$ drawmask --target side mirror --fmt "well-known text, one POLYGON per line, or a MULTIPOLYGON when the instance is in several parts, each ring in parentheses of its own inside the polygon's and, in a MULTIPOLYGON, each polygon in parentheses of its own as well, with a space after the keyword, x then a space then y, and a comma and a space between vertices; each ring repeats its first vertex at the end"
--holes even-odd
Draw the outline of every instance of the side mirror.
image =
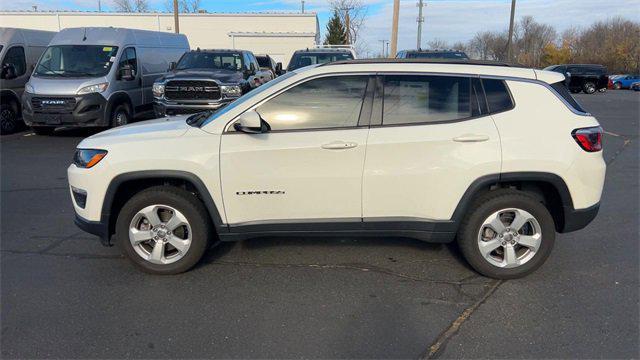
POLYGON ((1 76, 0 76, 2 79, 9 80, 13 79, 17 77, 16 72, 15 66, 12 64, 4 64, 2 68, 1 76))
POLYGON ((168 71, 172 71, 175 70, 175 69, 177 65, 177 63, 175 62, 170 62, 168 71))
POLYGON ((250 134, 257 134, 269 132, 271 129, 268 123, 260 117, 260 116, 255 110, 251 110, 242 114, 234 124, 234 129, 237 131, 250 134))
POLYGON ((124 64, 119 70, 120 79, 126 81, 130 81, 135 79, 135 76, 133 67, 129 64, 124 64))
POLYGON ((277 62, 279 63, 276 63, 275 71, 278 76, 283 74, 284 72, 282 67, 282 63, 281 62, 277 62))

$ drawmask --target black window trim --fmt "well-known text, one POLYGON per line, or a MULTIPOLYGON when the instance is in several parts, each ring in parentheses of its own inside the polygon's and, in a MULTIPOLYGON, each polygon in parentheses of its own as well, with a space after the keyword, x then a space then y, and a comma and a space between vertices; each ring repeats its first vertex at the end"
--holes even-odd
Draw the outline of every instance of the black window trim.
MULTIPOLYGON (((329 73, 319 74, 299 80, 293 83, 246 108, 247 109, 228 122, 225 126, 222 134, 245 134, 234 130, 233 125, 241 115, 248 111, 254 110, 264 103, 292 88, 306 82, 321 78, 340 76, 368 76, 361 104, 357 125, 353 126, 344 126, 320 128, 290 129, 272 130, 267 133, 307 132, 341 130, 361 129, 370 127, 368 120, 364 121, 362 118, 368 97, 374 97, 373 92, 369 88, 372 83, 371 78, 376 78, 376 73, 368 71, 359 72, 355 71, 351 72, 329 73)), ((368 116, 371 117, 371 111, 368 116)))

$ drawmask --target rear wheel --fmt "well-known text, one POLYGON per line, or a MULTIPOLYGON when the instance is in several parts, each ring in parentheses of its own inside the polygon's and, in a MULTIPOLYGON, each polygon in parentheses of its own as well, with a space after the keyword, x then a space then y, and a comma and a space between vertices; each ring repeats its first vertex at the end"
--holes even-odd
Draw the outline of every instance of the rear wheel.
POLYGON ((548 210, 535 198, 526 193, 513 190, 497 190, 481 197, 477 200, 461 225, 458 235, 458 243, 465 258, 474 269, 485 276, 501 279, 518 278, 530 274, 543 264, 551 252, 555 239, 555 229, 553 220, 548 210))
POLYGON ((618 90, 619 90, 623 87, 622 86, 620 82, 615 82, 613 85, 613 89, 618 90))
POLYGON ((597 90, 595 83, 591 82, 586 82, 583 86, 583 91, 587 94, 592 94, 596 92, 597 90))
POLYGON ((206 210, 201 202, 192 194, 183 189, 165 186, 158 186, 142 191, 131 198, 123 207, 118 216, 116 224, 116 240, 125 255, 140 269, 146 272, 156 274, 176 274, 189 270, 201 259, 213 234, 212 227, 206 210))

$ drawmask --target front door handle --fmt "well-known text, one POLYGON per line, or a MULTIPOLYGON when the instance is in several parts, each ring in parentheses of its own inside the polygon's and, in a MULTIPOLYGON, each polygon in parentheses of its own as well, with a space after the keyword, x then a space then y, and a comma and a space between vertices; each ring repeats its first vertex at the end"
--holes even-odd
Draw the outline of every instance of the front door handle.
POLYGON ((357 147, 358 144, 354 142, 335 141, 330 143, 324 144, 322 146, 323 149, 336 150, 353 148, 357 147))
POLYGON ((489 136, 481 134, 466 134, 453 138, 453 141, 460 142, 481 142, 489 140, 489 136))

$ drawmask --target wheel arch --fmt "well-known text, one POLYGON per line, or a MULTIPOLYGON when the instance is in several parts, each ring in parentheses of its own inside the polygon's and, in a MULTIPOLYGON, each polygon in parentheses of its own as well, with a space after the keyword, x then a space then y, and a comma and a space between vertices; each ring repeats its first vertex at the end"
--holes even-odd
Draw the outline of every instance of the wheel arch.
POLYGON ((477 197, 487 192, 508 188, 520 190, 531 194, 540 200, 547 208, 551 214, 558 232, 563 232, 570 231, 566 225, 567 212, 574 212, 573 202, 566 182, 559 176, 555 174, 543 172, 512 172, 508 173, 495 174, 484 176, 475 180, 468 188, 459 202, 453 214, 452 219, 456 225, 460 223, 470 207, 477 197))
POLYGON ((113 94, 109 97, 105 111, 105 117, 110 123, 111 119, 111 115, 114 108, 123 103, 127 104, 129 108, 131 117, 133 118, 135 114, 134 115, 135 110, 132 103, 131 99, 127 93, 121 91, 113 94))
POLYGON ((159 185, 173 186, 183 188, 192 193, 203 202, 217 233, 227 232, 228 230, 222 219, 215 203, 204 183, 197 175, 185 171, 169 170, 151 170, 147 171, 140 171, 121 174, 115 177, 110 183, 105 194, 101 212, 101 222, 108 225, 108 232, 107 243, 110 236, 115 232, 115 224, 119 211, 129 198, 135 194, 147 188, 159 185))

